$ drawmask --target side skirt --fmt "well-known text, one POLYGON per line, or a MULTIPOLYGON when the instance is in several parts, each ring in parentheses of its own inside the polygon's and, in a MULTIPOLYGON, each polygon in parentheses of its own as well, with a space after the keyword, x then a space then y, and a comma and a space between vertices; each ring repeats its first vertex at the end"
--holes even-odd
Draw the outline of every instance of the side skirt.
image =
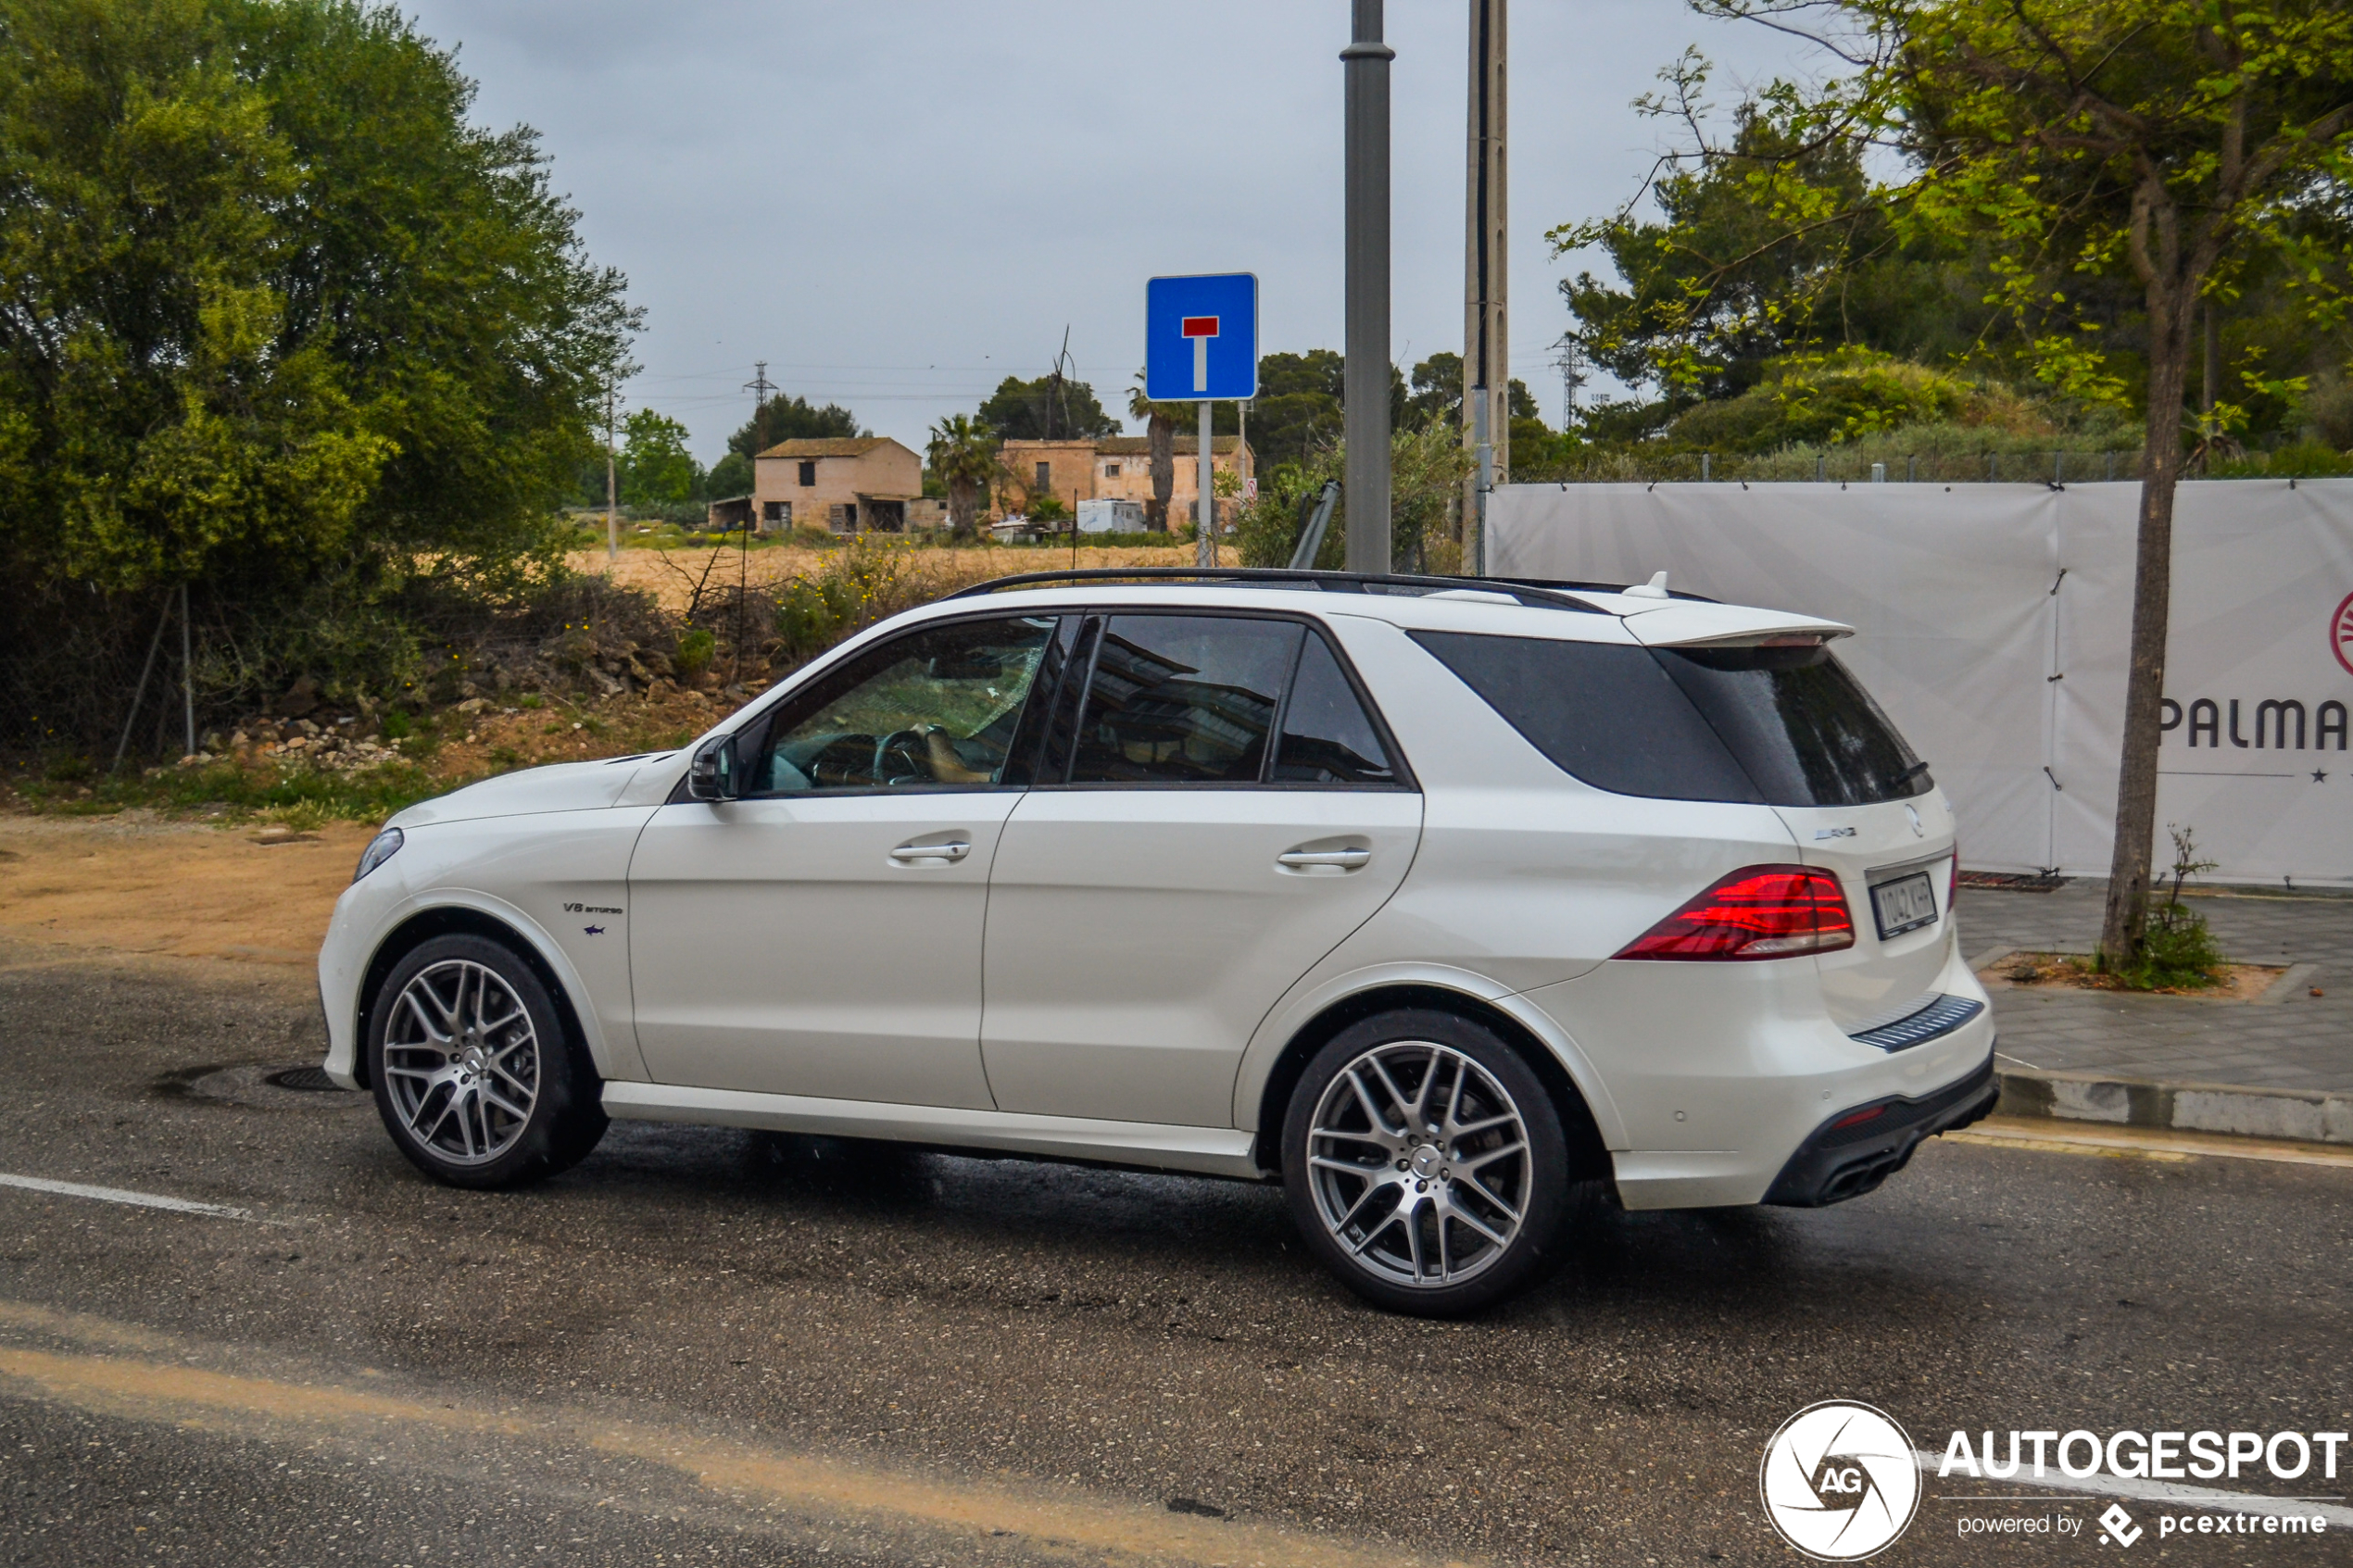
POLYGON ((611 1118, 732 1126, 802 1134, 900 1141, 936 1147, 1176 1171, 1253 1180, 1264 1176, 1252 1155, 1255 1135, 1244 1130, 1168 1125, 883 1103, 617 1081, 604 1085, 603 1107, 611 1118))

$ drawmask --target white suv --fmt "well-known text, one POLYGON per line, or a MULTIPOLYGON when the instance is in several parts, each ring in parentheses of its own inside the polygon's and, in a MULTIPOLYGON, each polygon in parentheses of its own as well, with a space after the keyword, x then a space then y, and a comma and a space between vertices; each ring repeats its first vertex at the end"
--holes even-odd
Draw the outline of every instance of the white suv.
POLYGON ((1627 1209, 1832 1202, 1872 1190, 1926 1137, 1983 1116, 1994 1102, 1992 1018, 1955 940, 1953 815, 1922 765, 1826 646, 1848 627, 1633 588, 1295 572, 1192 571, 1013 578, 890 619, 788 680, 686 751, 544 768, 487 781, 401 812, 367 850, 320 958, 334 1080, 370 1087, 401 1151, 444 1182, 501 1186, 559 1171, 588 1152, 611 1117, 725 1124, 1281 1181, 1309 1245, 1366 1298, 1409 1312, 1463 1312, 1506 1292, 1558 1250, 1576 1198, 1608 1186, 1627 1209))

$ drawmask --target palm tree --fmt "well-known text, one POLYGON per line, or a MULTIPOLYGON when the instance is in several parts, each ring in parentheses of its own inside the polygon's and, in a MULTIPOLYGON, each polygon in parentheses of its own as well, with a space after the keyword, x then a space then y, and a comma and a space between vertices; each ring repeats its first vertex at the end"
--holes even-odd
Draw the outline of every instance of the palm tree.
POLYGON ((996 433, 988 424, 968 415, 950 415, 932 428, 928 448, 929 462, 947 488, 951 533, 959 540, 974 536, 980 491, 1000 475, 996 433))
POLYGON ((1151 401, 1144 393, 1144 371, 1139 370, 1136 384, 1130 385, 1129 417, 1147 421, 1150 448, 1150 470, 1154 496, 1147 516, 1147 526, 1158 532, 1170 530, 1169 509, 1175 485, 1174 434, 1179 416, 1186 412, 1187 405, 1151 401))

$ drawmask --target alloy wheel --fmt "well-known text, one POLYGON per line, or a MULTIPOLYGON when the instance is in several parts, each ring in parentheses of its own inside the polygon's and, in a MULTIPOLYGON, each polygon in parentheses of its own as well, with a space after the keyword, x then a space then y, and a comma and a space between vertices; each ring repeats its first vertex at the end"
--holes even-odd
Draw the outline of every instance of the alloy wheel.
POLYGON ((393 1110, 415 1144, 438 1159, 458 1165, 484 1165, 509 1151, 522 1135, 537 1100, 540 1081, 538 1038, 527 1009, 512 988, 494 971, 476 961, 453 959, 431 965, 411 978, 393 1005, 385 1031, 383 1061, 393 1110))
POLYGON ((1529 1133, 1521 1110, 1493 1074, 1461 1050, 1432 1042, 1398 1040, 1369 1048, 1344 1066, 1326 1088, 1314 1111, 1307 1137, 1310 1185, 1318 1218, 1347 1255, 1376 1276, 1402 1286, 1433 1289, 1458 1285, 1490 1269, 1509 1252, 1529 1211, 1533 1178, 1529 1133))

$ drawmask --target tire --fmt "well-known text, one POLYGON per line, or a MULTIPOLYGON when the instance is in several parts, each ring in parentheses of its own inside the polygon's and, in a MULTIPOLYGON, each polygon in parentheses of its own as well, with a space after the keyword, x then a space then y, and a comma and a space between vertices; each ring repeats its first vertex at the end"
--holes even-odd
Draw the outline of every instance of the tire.
POLYGON ((370 1078, 378 1110, 395 1144, 421 1171, 450 1185, 484 1189, 519 1186, 555 1174, 587 1156, 609 1124, 600 1102, 601 1085, 584 1051, 569 1035, 546 985, 514 949, 483 937, 457 934, 429 939, 404 957, 386 978, 367 1022, 370 1078))
POLYGON ((1366 1019, 1342 1031, 1312 1057, 1290 1099, 1281 1145, 1285 1186, 1293 1219, 1310 1248, 1351 1288, 1378 1306, 1413 1315, 1447 1317, 1476 1311, 1524 1285, 1551 1261, 1575 1200, 1560 1111, 1534 1071, 1491 1030, 1451 1013, 1403 1009, 1366 1019))

